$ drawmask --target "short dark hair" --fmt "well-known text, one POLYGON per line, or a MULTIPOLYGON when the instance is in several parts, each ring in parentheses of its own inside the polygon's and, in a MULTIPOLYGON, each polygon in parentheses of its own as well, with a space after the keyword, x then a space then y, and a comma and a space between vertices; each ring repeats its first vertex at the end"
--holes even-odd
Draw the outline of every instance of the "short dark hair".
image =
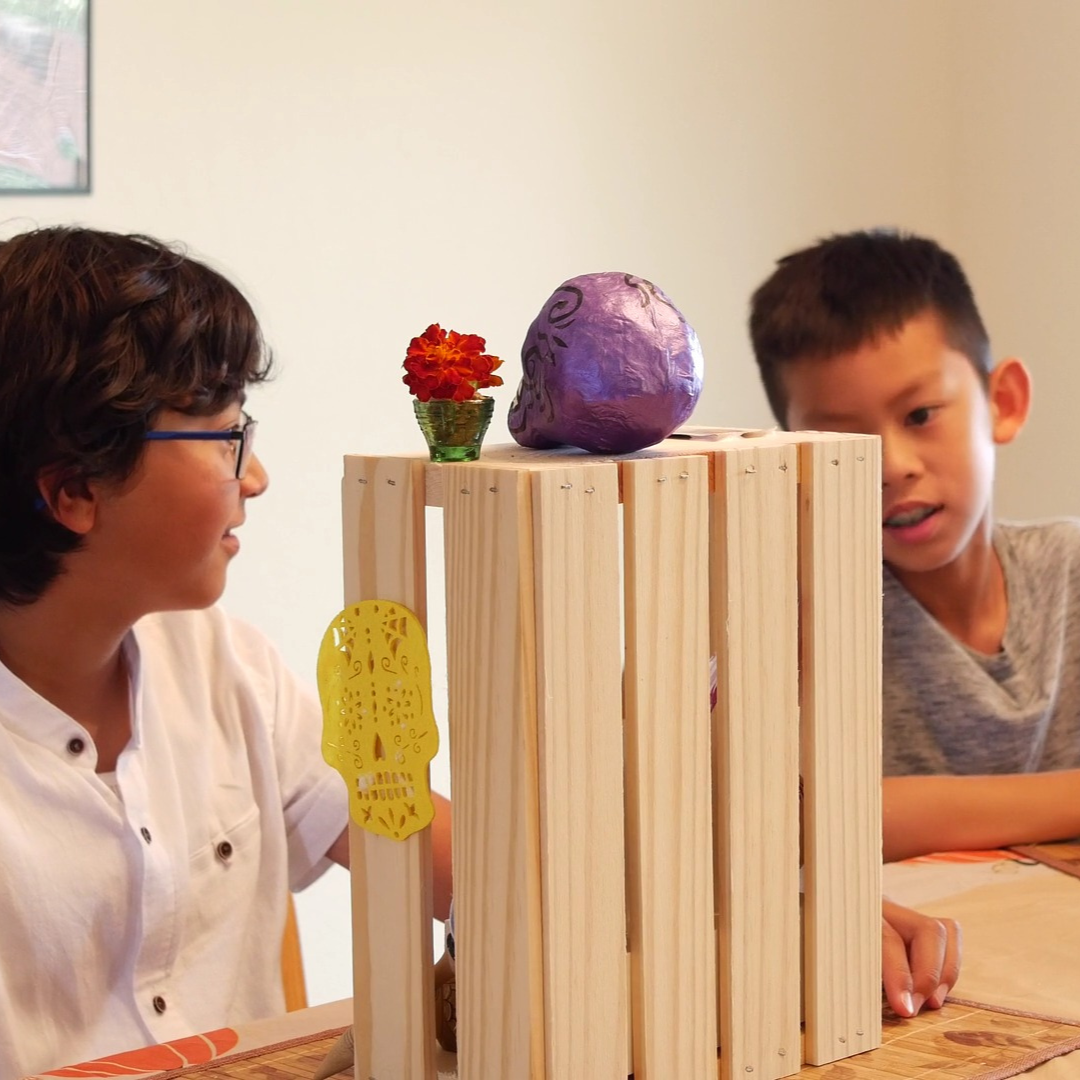
POLYGON ((64 487, 93 481, 122 483, 134 472, 144 448, 144 436, 163 407, 194 415, 213 415, 243 397, 245 386, 268 378, 272 362, 250 304, 228 279, 178 248, 144 235, 123 235, 73 226, 27 231, 0 243, 0 605, 28 604, 37 600, 62 569, 62 557, 80 547, 80 537, 55 521, 43 506, 38 485, 48 475, 53 496, 64 487))
POLYGON ((779 423, 785 426, 787 406, 781 375, 782 366, 797 360, 824 359, 844 353, 899 331, 908 320, 931 310, 940 317, 947 344, 968 357, 985 385, 992 366, 990 342, 966 276, 957 259, 933 240, 889 228, 834 235, 780 259, 774 272, 751 296, 749 323, 751 342, 771 409, 779 423))

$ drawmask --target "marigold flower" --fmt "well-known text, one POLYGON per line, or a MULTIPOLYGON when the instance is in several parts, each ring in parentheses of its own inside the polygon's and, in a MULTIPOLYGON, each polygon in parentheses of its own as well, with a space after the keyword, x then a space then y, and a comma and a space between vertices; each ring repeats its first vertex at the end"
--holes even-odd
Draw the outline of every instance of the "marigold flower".
POLYGON ((503 363, 499 357, 484 353, 486 339, 474 334, 461 334, 453 330, 445 331, 437 323, 431 325, 419 336, 412 339, 408 347, 404 367, 406 371, 403 381, 420 401, 436 399, 468 400, 475 397, 479 389, 502 385, 502 378, 492 373, 503 363))

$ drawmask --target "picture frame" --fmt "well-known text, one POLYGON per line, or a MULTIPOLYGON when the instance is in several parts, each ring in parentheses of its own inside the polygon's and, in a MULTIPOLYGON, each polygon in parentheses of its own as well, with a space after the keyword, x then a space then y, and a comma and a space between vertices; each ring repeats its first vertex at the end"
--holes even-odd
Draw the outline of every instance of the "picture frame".
POLYGON ((0 194, 85 194, 90 193, 90 0, 0 0, 0 194))

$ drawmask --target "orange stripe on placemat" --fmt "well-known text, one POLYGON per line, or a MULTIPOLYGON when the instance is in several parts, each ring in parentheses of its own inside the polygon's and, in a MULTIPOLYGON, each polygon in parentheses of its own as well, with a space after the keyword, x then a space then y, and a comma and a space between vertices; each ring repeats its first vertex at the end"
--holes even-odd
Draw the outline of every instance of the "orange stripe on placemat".
POLYGON ((141 1076, 211 1062, 238 1043, 236 1030, 225 1028, 199 1035, 186 1037, 166 1043, 144 1047, 41 1073, 40 1076, 62 1078, 66 1080, 102 1080, 106 1078, 141 1076))
POLYGON ((959 864, 973 864, 1006 861, 1020 861, 1025 857, 1017 847, 1013 849, 995 849, 939 852, 911 858, 903 861, 910 863, 936 863, 959 864))

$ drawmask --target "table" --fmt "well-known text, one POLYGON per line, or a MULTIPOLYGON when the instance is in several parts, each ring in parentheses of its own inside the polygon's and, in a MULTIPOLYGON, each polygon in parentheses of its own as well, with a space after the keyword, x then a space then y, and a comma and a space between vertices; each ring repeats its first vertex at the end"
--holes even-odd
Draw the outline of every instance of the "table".
MULTIPOLYGON (((954 995, 991 1005, 1080 1021, 1080 879, 1015 852, 979 852, 936 855, 885 866, 883 880, 885 895, 926 913, 956 918, 963 930, 963 968, 954 995)), ((1043 1064, 1030 1074, 1041 1080, 1075 1080, 1080 1074, 1080 1054, 1074 1053, 1043 1064)), ((1043 845, 1038 849, 1021 849, 1045 857, 1059 857, 1065 863, 1080 860, 1080 845, 1043 845)))
MULTIPOLYGON (((940 1013, 886 1024, 886 1047, 830 1066, 803 1068, 799 1080, 861 1080, 884 1076, 914 1078, 947 1076, 955 1080, 1010 1076, 1026 1054, 1038 1054, 1040 1046, 1073 1049, 1025 1073, 1039 1080, 1076 1080, 1080 1069, 1080 919, 1080 879, 1013 851, 935 855, 884 867, 884 891, 892 899, 930 913, 959 919, 964 932, 964 964, 954 997, 940 1013), (1034 1021, 961 1003, 965 1000, 1066 1021, 1034 1021), (944 1071, 932 1047, 941 1045, 943 1032, 958 1058, 944 1071), (906 1045, 899 1067, 896 1054, 906 1045)), ((85 1078, 122 1075, 131 1080, 165 1080, 189 1076, 194 1080, 293 1080, 310 1075, 339 1031, 351 1021, 351 1002, 341 1001, 216 1033, 220 1049, 216 1063, 196 1064, 178 1071, 179 1060, 152 1066, 144 1055, 146 1071, 140 1072, 138 1054, 161 1054, 162 1048, 134 1052, 113 1071, 57 1070, 48 1079, 66 1075, 85 1078)), ((1044 846, 1035 853, 1080 866, 1080 846, 1044 846)), ((453 1057, 443 1054, 439 1062, 443 1080, 453 1077, 453 1057)), ((199 1042, 184 1039, 189 1049, 199 1042)))

